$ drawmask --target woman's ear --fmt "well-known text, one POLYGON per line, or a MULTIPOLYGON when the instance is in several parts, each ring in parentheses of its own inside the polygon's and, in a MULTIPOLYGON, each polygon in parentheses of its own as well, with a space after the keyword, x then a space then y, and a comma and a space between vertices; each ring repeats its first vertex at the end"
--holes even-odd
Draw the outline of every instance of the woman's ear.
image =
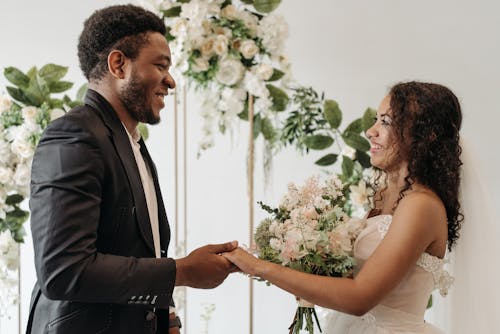
POLYGON ((108 70, 112 76, 118 79, 124 79, 125 77, 125 69, 127 61, 128 58, 124 55, 122 51, 118 50, 112 50, 108 55, 108 60, 107 58, 108 66, 108 70))

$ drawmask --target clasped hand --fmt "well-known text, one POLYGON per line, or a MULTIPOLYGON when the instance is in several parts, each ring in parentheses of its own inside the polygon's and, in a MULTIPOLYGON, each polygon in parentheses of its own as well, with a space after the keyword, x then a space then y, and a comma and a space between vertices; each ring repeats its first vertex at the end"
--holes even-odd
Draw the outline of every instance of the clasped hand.
POLYGON ((239 244, 235 241, 222 244, 207 245, 194 250, 186 257, 176 260, 176 266, 177 270, 176 277, 176 286, 189 286, 195 288, 209 289, 214 288, 221 284, 230 273, 237 271, 237 267, 221 254, 233 251, 239 244))

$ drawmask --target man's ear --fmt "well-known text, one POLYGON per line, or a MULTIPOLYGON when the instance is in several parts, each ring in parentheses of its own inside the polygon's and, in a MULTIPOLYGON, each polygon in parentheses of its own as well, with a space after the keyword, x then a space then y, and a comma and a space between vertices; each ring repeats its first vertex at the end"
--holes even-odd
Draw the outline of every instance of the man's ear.
POLYGON ((112 50, 108 55, 108 60, 107 58, 108 65, 108 69, 111 75, 116 78, 119 79, 124 79, 125 77, 125 69, 127 62, 128 58, 124 55, 122 51, 118 50, 112 50))

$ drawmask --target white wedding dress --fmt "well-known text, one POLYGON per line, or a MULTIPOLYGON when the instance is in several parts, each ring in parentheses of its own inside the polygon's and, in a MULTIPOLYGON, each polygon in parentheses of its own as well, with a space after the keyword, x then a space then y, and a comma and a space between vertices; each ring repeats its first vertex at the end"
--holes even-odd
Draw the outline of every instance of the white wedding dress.
MULTIPOLYGON (((414 333, 435 334, 444 332, 429 324, 424 322, 424 315, 430 294, 435 288, 439 289, 441 294, 445 295, 453 280, 443 268, 445 261, 424 252, 415 265, 408 273, 396 288, 392 291, 375 307, 364 315, 359 317, 333 311, 329 312, 322 321, 324 327, 323 333, 330 334, 387 334, 414 333)), ((354 244, 354 253, 357 263, 357 271, 374 251, 386 234, 393 217, 389 215, 379 215, 367 219, 367 226, 360 234, 354 244)))

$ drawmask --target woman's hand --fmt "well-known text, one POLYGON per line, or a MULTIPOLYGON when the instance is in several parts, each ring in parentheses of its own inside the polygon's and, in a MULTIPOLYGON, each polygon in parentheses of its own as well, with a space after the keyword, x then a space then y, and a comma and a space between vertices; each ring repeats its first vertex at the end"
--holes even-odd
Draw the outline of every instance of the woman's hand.
POLYGON ((257 276, 261 275, 261 269, 264 261, 260 260, 254 256, 243 249, 239 247, 230 252, 222 253, 223 256, 237 266, 241 271, 253 276, 257 276))

